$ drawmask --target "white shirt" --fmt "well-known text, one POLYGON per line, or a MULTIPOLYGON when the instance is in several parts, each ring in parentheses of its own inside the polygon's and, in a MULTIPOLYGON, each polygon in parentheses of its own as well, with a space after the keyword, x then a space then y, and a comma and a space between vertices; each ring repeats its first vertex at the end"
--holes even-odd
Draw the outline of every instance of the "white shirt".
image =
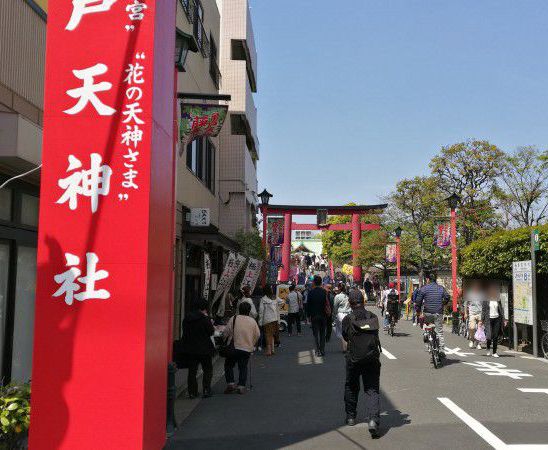
POLYGON ((494 301, 492 299, 489 303, 489 317, 492 318, 498 318, 499 316, 498 305, 498 301, 494 301))
MULTIPOLYGON (((239 309, 239 305, 245 302, 246 303, 250 304, 251 308, 251 310, 249 316, 255 319, 257 318, 257 313, 256 308, 251 298, 242 297, 238 302, 237 306, 239 309)), ((237 309, 236 313, 239 314, 239 312, 237 309)))
POLYGON ((288 312, 291 313, 295 313, 299 312, 300 307, 298 293, 295 291, 291 291, 293 292, 290 292, 287 299, 288 299, 288 312))

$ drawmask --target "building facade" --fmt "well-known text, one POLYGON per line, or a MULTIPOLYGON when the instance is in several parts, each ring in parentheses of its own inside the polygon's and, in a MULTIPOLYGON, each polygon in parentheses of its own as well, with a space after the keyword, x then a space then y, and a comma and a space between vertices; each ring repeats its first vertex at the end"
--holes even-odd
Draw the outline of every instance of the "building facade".
POLYGON ((221 14, 221 32, 220 65, 223 76, 221 92, 231 96, 227 121, 221 132, 223 150, 220 156, 220 175, 219 184, 221 203, 220 209, 221 213, 220 227, 224 234, 234 237, 238 231, 250 231, 256 227, 257 206, 257 164, 259 157, 259 143, 257 135, 257 112, 252 94, 257 92, 257 54, 248 0, 216 0, 221 14))
MULTIPOLYGON (((256 185, 256 164, 258 157, 258 142, 256 136, 256 112, 251 92, 255 90, 256 56, 247 2, 227 1, 227 26, 222 13, 224 5, 213 0, 177 0, 176 42, 186 42, 188 49, 182 60, 174 59, 178 70, 176 92, 183 102, 219 104, 219 100, 185 99, 185 94, 209 96, 231 93, 230 113, 219 137, 197 139, 185 148, 178 148, 177 171, 177 187, 175 289, 173 337, 180 337, 182 320, 191 302, 203 295, 204 276, 203 271, 205 254, 211 259, 213 289, 230 250, 239 250, 234 238, 239 229, 250 230, 255 224, 256 185), (206 210, 209 218, 208 226, 197 226, 191 222, 193 210, 206 210), (221 76, 223 65, 228 76, 221 76)), ((0 0, 0 140, 0 184, 15 176, 22 176, 0 189, 0 375, 4 381, 14 380, 25 381, 30 378, 32 357, 40 171, 26 172, 39 168, 41 157, 47 0, 0 0)))

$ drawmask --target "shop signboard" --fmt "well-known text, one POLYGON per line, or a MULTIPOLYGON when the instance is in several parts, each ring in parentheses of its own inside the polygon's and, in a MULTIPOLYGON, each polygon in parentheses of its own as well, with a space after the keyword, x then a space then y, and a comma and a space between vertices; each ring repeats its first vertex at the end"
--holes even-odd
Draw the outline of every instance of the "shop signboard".
POLYGON ((190 225, 196 227, 206 227, 210 225, 210 208, 191 208, 190 217, 190 225))
POLYGON ((514 321, 516 323, 528 325, 533 325, 533 305, 532 264, 530 260, 528 261, 523 261, 513 262, 513 299, 514 321))
POLYGON ((180 152, 190 143, 195 139, 201 137, 216 137, 222 128, 229 106, 223 105, 186 104, 180 104, 181 114, 180 129, 179 131, 182 144, 180 152))
POLYGON ((112 0, 79 1, 49 0, 48 7, 40 208, 31 411, 30 447, 36 450, 58 448, 86 450, 105 445, 109 448, 161 448, 165 445, 167 376, 166 369, 171 350, 169 318, 172 310, 174 161, 173 103, 175 32, 175 0, 118 1, 112 0))

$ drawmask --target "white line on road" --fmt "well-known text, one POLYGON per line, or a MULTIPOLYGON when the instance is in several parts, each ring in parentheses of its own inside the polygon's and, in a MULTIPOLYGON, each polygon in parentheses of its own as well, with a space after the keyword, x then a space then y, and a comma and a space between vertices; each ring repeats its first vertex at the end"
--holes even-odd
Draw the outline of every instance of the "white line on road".
POLYGON ((487 443, 497 450, 548 450, 548 445, 542 444, 513 444, 509 445, 505 443, 482 424, 467 413, 448 398, 437 398, 443 404, 477 434, 487 443))
POLYGON ((386 356, 388 359, 395 360, 397 359, 394 355, 389 352, 383 347, 382 348, 382 354, 386 356))
POLYGON ((520 391, 526 393, 544 393, 548 395, 548 389, 530 388, 516 388, 520 391))
POLYGON ((537 360, 544 363, 548 363, 548 359, 543 358, 539 358, 532 356, 521 356, 522 359, 537 360))
POLYGON ((452 401, 448 398, 438 398, 438 400, 448 408, 452 412, 491 446, 496 449, 506 449, 507 445, 500 439, 478 421, 471 416, 459 407, 452 401))

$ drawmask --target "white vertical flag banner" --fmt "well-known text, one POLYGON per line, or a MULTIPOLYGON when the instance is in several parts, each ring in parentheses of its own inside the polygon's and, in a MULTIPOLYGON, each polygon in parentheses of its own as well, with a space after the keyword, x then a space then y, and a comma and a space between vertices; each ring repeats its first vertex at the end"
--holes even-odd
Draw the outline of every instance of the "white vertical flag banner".
POLYGON ((262 266, 262 261, 252 258, 250 258, 248 262, 246 270, 240 288, 241 290, 245 286, 249 286, 252 293, 255 288, 262 266))
POLYGON ((203 294, 203 298, 207 300, 209 299, 210 288, 211 274, 211 261, 209 253, 205 252, 207 253, 204 253, 204 277, 203 294))
POLYGON ((229 256, 220 279, 218 283, 214 298, 212 299, 214 304, 218 299, 224 292, 229 290, 237 274, 243 266, 245 264, 246 258, 242 255, 237 254, 230 252, 229 256))

